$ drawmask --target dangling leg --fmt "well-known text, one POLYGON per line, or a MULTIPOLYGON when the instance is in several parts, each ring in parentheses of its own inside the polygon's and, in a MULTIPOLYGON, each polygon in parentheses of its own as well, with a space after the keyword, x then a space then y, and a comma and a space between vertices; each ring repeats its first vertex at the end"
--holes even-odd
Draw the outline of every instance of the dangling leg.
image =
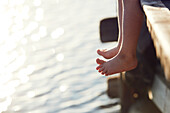
POLYGON ((102 62, 96 69, 103 74, 107 75, 105 76, 121 72, 126 71, 133 69, 137 66, 136 49, 139 35, 143 20, 143 15, 141 10, 139 0, 123 0, 123 24, 122 35, 123 33, 122 45, 120 46, 120 50, 118 54, 114 58, 107 62, 106 62, 102 60, 98 59, 101 63, 102 62))
POLYGON ((104 49, 102 50, 98 49, 97 52, 97 53, 107 59, 113 58, 116 54, 117 55, 118 52, 120 48, 122 40, 122 10, 123 12, 122 4, 122 0, 118 0, 117 4, 118 3, 117 7, 118 5, 118 22, 119 32, 118 45, 115 47, 109 50, 104 49))

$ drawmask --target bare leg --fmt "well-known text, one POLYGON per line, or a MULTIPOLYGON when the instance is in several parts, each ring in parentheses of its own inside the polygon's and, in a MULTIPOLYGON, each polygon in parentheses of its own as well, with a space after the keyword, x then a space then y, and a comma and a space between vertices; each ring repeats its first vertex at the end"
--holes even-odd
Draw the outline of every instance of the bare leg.
POLYGON ((119 32, 118 45, 116 47, 109 50, 105 49, 101 50, 99 49, 98 48, 97 53, 107 59, 113 58, 116 54, 117 56, 117 54, 119 51, 121 45, 122 39, 122 21, 123 23, 122 18, 122 10, 123 12, 122 3, 123 5, 122 0, 118 0, 118 22, 119 32))
POLYGON ((135 68, 137 65, 136 51, 137 43, 139 35, 143 20, 143 16, 140 6, 139 0, 123 0, 123 27, 122 31, 123 36, 122 41, 122 45, 120 46, 120 50, 119 52, 114 58, 107 62, 103 61, 104 60, 97 59, 98 62, 97 62, 99 65, 99 61, 101 63, 96 69, 103 74, 107 75, 105 76, 121 72, 130 70, 135 68))

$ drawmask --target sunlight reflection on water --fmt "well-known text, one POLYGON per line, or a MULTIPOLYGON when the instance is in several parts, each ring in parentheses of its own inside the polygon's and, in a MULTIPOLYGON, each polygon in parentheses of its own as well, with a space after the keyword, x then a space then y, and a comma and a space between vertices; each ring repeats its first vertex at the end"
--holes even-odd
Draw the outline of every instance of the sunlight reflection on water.
POLYGON ((57 39, 58 38, 64 34, 64 29, 62 28, 57 28, 56 30, 51 33, 51 36, 53 39, 57 39))
MULTIPOLYGON (((35 113, 49 112, 50 111, 56 113, 56 111, 64 112, 68 110, 74 111, 82 109, 85 111, 95 110, 103 101, 100 103, 101 99, 108 103, 108 99, 105 94, 102 98, 95 101, 99 96, 98 95, 105 90, 105 79, 96 76, 94 60, 96 56, 94 52, 99 43, 93 40, 98 40, 97 30, 96 29, 100 19, 106 16, 108 17, 113 11, 109 8, 107 13, 102 14, 98 13, 98 17, 96 13, 104 10, 93 7, 98 3, 103 7, 103 0, 84 2, 77 0, 72 1, 70 0, 67 1, 53 0, 48 1, 44 0, 0 0, 0 12, 1 16, 0 21, 0 32, 1 30, 0 39, 0 83, 0 113, 4 111, 9 113, 14 112, 26 113, 30 112, 35 113), (93 9, 91 11, 85 10, 87 6, 93 9), (81 79, 85 77, 87 79, 81 79)), ((107 0, 106 6, 113 2, 107 0)))
POLYGON ((32 34, 31 36, 31 40, 34 41, 39 41, 40 39, 40 35, 38 34, 32 34))
POLYGON ((29 91, 27 94, 27 95, 29 98, 33 98, 35 96, 35 92, 33 91, 29 91))
POLYGON ((47 34, 47 28, 44 26, 40 26, 38 34, 39 34, 41 38, 45 37, 47 34))
POLYGON ((59 55, 58 53, 56 57, 58 61, 63 61, 64 59, 64 55, 61 53, 59 53, 59 55))
POLYGON ((33 2, 34 6, 40 6, 41 4, 41 0, 34 0, 33 2))
POLYGON ((65 92, 68 88, 68 86, 66 85, 61 85, 59 88, 61 92, 65 92))
POLYGON ((35 20, 38 21, 39 21, 43 20, 44 16, 44 12, 42 8, 37 8, 36 11, 35 20))
POLYGON ((28 25, 24 30, 26 35, 28 35, 33 32, 37 27, 38 29, 38 23, 34 21, 33 21, 28 24, 28 25))
MULTIPOLYGON (((0 94, 0 113, 3 111, 6 111, 9 105, 11 104, 12 100, 12 96, 16 90, 15 88, 21 83, 25 83, 30 79, 25 74, 30 74, 30 72, 32 68, 30 65, 27 69, 28 70, 20 70, 19 75, 18 73, 18 78, 17 80, 14 76, 14 72, 20 68, 24 63, 26 59, 25 50, 21 48, 19 49, 15 49, 17 48, 17 44, 25 35, 22 29, 23 29, 24 25, 23 24, 23 19, 27 18, 28 17, 29 7, 24 6, 23 8, 22 6, 22 10, 19 8, 18 9, 14 7, 21 5, 20 6, 24 4, 25 0, 19 0, 15 1, 11 0, 1 0, 0 3, 0 12, 1 16, 0 21, 1 26, 0 27, 1 33, 0 44, 3 44, 1 45, 0 46, 0 63, 0 89, 1 93, 0 94), (25 76, 23 76, 24 73, 25 76), (10 31, 8 30, 11 29, 10 31)), ((26 41, 22 41, 25 43, 26 43, 26 41)))

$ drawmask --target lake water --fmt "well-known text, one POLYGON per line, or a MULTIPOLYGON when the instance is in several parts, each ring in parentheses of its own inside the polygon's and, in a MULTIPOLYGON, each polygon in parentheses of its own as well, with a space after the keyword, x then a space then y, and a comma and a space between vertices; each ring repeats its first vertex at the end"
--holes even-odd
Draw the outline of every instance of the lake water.
POLYGON ((109 99, 105 92, 107 88, 107 77, 100 75, 95 69, 97 65, 94 60, 99 57, 96 53, 97 48, 112 48, 116 43, 110 43, 102 44, 99 39, 99 22, 104 18, 116 16, 116 0, 38 0, 0 0, 0 12, 1 16, 0 21, 0 65, 0 113, 119 113, 120 107, 118 103, 120 99, 109 99))

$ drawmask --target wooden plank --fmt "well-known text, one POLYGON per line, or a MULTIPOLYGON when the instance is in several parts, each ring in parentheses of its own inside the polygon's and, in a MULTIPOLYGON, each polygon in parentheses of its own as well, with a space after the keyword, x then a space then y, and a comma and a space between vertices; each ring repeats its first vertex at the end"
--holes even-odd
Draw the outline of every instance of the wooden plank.
MULTIPOLYGON (((157 55, 160 59, 161 63, 164 68, 164 71, 166 79, 170 81, 170 12, 168 8, 164 7, 164 6, 159 0, 155 2, 152 2, 151 6, 148 5, 146 1, 144 0, 141 0, 146 2, 144 2, 142 3, 144 11, 146 15, 147 19, 147 25, 150 32, 156 49, 157 55), (160 6, 159 4, 160 2, 160 6), (158 5, 155 5, 156 4, 158 5), (158 7, 155 7, 156 6, 158 7)), ((149 1, 153 1, 155 0, 151 0, 149 1)))
POLYGON ((168 101, 165 101, 165 113, 169 113, 170 111, 170 102, 167 100, 170 100, 170 90, 167 89, 167 91, 166 95, 167 93, 166 98, 167 96, 166 100, 168 101))
POLYGON ((165 103, 166 97, 166 87, 160 79, 156 76, 154 82, 153 83, 152 92, 153 96, 153 100, 154 102, 161 111, 162 113, 164 110, 165 103))
POLYGON ((152 88, 151 90, 152 90, 153 97, 153 101, 156 105, 161 111, 161 112, 165 113, 169 113, 170 111, 170 107, 169 107, 170 105, 170 101, 169 103, 170 97, 170 86, 169 88, 170 83, 169 83, 165 80, 166 79, 158 75, 155 75, 155 76, 152 88))

